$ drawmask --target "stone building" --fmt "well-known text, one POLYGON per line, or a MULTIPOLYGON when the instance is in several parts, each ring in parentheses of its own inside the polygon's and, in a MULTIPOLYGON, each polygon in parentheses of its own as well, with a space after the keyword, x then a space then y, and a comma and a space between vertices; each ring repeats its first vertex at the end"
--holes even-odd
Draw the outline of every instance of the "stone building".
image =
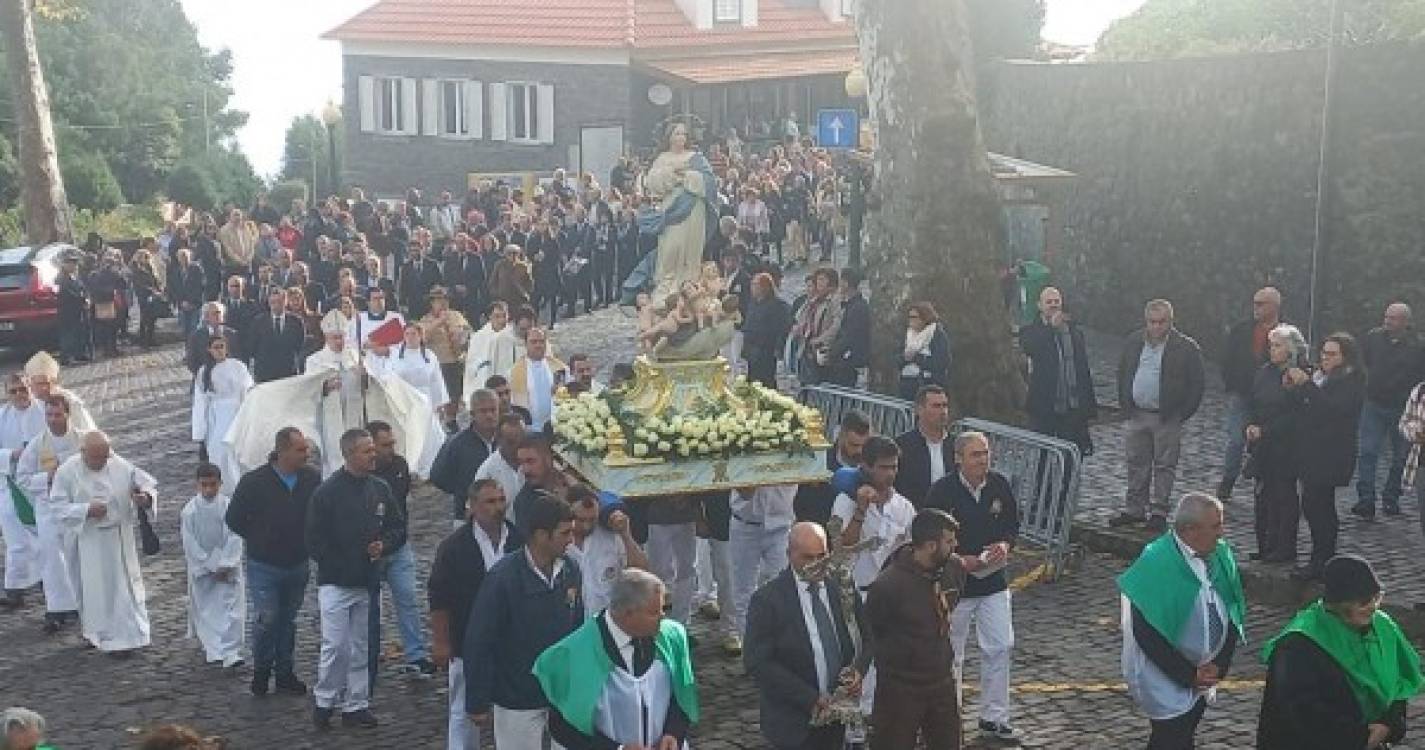
POLYGON ((503 0, 382 0, 324 35, 341 43, 344 74, 345 147, 343 183, 361 185, 381 197, 397 196, 410 186, 461 193, 482 174, 530 180, 560 167, 592 173, 604 183, 621 152, 651 150, 660 123, 673 114, 692 113, 705 124, 702 140, 720 139, 734 126, 745 140, 773 139, 793 113, 804 134, 819 108, 848 106, 843 80, 856 63, 854 24, 847 15, 855 0, 542 0, 532 3, 503 0))

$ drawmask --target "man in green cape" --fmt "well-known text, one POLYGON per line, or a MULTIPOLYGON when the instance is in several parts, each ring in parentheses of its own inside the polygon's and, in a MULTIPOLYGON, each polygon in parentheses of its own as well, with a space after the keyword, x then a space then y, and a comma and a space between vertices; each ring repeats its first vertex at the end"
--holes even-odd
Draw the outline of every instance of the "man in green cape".
POLYGON ((1223 512, 1221 502, 1203 493, 1188 493, 1178 502, 1172 530, 1147 545, 1138 559, 1118 580, 1122 595, 1123 671, 1130 695, 1151 721, 1148 750, 1192 750, 1197 725, 1215 696, 1215 685, 1226 676, 1234 651, 1243 638, 1244 598, 1235 560, 1223 537, 1223 512))
POLYGON ((619 747, 676 750, 683 747, 689 728, 699 720, 699 704, 686 634, 681 624, 662 618, 663 585, 657 577, 635 568, 622 571, 610 589, 610 604, 604 612, 587 620, 581 627, 544 651, 536 660, 532 670, 550 704, 549 727, 552 738, 567 750, 614 750, 619 747))
POLYGON ((1403 739, 1406 732, 1406 702, 1421 691, 1423 682, 1419 656, 1392 618, 1381 610, 1381 585, 1369 563, 1356 555, 1339 555, 1328 561, 1323 571, 1324 596, 1300 611, 1278 636, 1267 644, 1263 656, 1269 667, 1257 736, 1259 750, 1366 750, 1384 748, 1403 739))

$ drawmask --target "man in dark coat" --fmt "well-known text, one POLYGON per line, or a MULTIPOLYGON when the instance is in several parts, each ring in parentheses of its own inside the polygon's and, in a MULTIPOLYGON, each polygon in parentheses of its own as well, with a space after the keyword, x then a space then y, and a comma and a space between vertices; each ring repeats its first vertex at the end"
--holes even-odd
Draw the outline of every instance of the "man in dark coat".
POLYGON ((1229 330, 1220 360, 1222 376, 1227 396, 1225 424, 1226 450, 1224 458, 1224 473, 1217 489, 1217 497, 1225 502, 1230 499, 1233 486, 1241 472, 1246 444, 1245 430, 1249 420, 1251 394, 1256 374, 1268 359, 1267 332, 1283 322, 1280 313, 1283 298, 1277 289, 1269 286, 1258 290, 1253 296, 1252 318, 1233 325, 1229 330))
POLYGON ((930 486, 954 470, 953 441, 948 439, 949 417, 948 395, 942 387, 932 385, 921 387, 915 401, 917 427, 895 438, 901 450, 900 467, 895 479, 896 490, 919 509, 924 505, 930 486))
POLYGON ((399 276, 397 298, 405 303, 408 313, 408 320, 418 321, 429 311, 428 295, 432 288, 443 283, 441 270, 437 263, 428 257, 430 233, 424 228, 416 230, 414 241, 409 248, 410 260, 401 267, 399 276))
POLYGON ((225 324, 225 310, 220 302, 207 302, 202 309, 202 321, 197 329, 187 335, 187 343, 185 357, 185 364, 194 375, 209 360, 208 345, 212 337, 222 335, 227 341, 229 356, 241 359, 242 344, 238 332, 225 324))
MULTIPOLYGON (((833 473, 846 466, 859 466, 862 461, 862 451, 873 430, 865 415, 855 410, 848 410, 843 416, 839 424, 833 449, 827 451, 826 468, 833 473)), ((794 516, 799 521, 812 521, 823 525, 829 520, 837 492, 828 482, 800 485, 794 499, 794 516)))
POLYGON ((842 305, 841 322, 831 343, 828 360, 828 382, 850 388, 856 385, 860 370, 868 366, 870 357, 871 337, 871 315, 869 306, 860 289, 865 273, 858 268, 847 268, 841 274, 841 287, 842 305))
POLYGON ((1033 431, 1075 442, 1085 456, 1094 452, 1088 424, 1097 414, 1097 403, 1087 356, 1087 348, 1082 330, 1062 309, 1062 293, 1056 287, 1046 287, 1041 291, 1038 304, 1040 313, 1034 322, 1019 331, 1020 345, 1030 363, 1030 376, 1026 408, 1033 431))
POLYGON ((780 750, 841 750, 845 741, 845 726, 839 722, 811 725, 814 718, 830 704, 832 694, 842 683, 859 684, 871 660, 871 641, 865 627, 858 595, 844 596, 837 578, 826 574, 827 537, 817 523, 800 522, 793 525, 788 535, 788 567, 753 593, 748 610, 743 659, 745 670, 759 686, 760 728, 767 741, 780 750))
POLYGON ((777 364, 792 324, 792 315, 789 305, 777 295, 772 277, 765 273, 759 273, 751 280, 751 300, 742 326, 743 342, 742 354, 747 363, 748 378, 770 388, 777 388, 776 377, 777 364))
POLYGON ((297 316, 286 312, 287 293, 275 285, 269 292, 266 300, 267 312, 256 317, 249 326, 247 343, 244 347, 244 353, 250 356, 253 377, 257 384, 295 375, 299 372, 299 362, 305 343, 304 321, 297 316))
POLYGON ((88 321, 89 307, 89 294, 86 286, 78 277, 79 256, 77 250, 71 250, 62 256, 60 273, 56 280, 59 298, 57 312, 61 346, 60 364, 89 361, 90 333, 88 321))
POLYGON ((204 300, 204 280, 203 269, 191 260, 191 251, 185 248, 174 253, 175 261, 167 266, 165 292, 174 312, 181 336, 185 339, 198 325, 204 300))
POLYGON ((482 388, 472 392, 469 407, 471 418, 469 426, 448 439, 437 454, 430 472, 431 483, 451 496, 457 526, 466 516, 468 491, 481 465, 496 450, 500 409, 499 398, 494 391, 482 388))
POLYGON ((1357 480, 1358 502, 1351 512, 1361 517, 1373 518, 1375 514, 1377 469, 1383 446, 1389 446, 1391 457, 1385 484, 1378 495, 1386 515, 1400 515, 1399 498, 1402 492, 1402 478, 1409 449, 1397 427, 1410 391, 1425 377, 1425 347, 1410 324, 1411 310, 1406 304, 1397 302, 1387 306, 1382 325, 1370 331, 1364 339, 1362 348, 1366 375, 1366 400, 1361 412, 1359 431, 1359 470, 1357 480))

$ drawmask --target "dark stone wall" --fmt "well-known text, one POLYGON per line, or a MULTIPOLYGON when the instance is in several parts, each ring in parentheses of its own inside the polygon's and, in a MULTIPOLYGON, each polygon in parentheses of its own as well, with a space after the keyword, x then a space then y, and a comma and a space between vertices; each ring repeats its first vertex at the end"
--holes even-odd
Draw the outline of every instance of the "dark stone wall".
POLYGON ((551 172, 554 168, 569 167, 569 147, 579 145, 582 126, 627 125, 629 117, 630 73, 624 65, 558 64, 482 60, 478 61, 345 55, 343 59, 346 133, 343 184, 363 185, 381 196, 401 196, 407 187, 417 186, 429 197, 445 189, 462 196, 466 190, 468 173, 551 172), (472 79, 484 82, 483 139, 462 140, 423 135, 394 135, 360 132, 358 78, 364 75, 472 79), (490 140, 489 84, 508 80, 554 84, 554 145, 528 144, 490 140))
MULTIPOLYGON (((1068 293, 1067 306, 1093 326, 1121 333, 1141 324, 1143 302, 1159 295, 1174 301, 1179 326, 1215 353, 1226 325, 1249 315, 1251 291, 1269 280, 1284 290, 1288 315, 1305 324, 1311 263, 1325 60, 1324 50, 1192 60, 1078 65, 1002 64, 987 70, 982 103, 985 134, 991 149, 1079 173, 1061 208, 1066 230, 1053 271, 1068 293)), ((1342 56, 1331 167, 1328 243, 1322 262, 1322 329, 1346 329, 1358 334, 1377 323, 1385 303, 1396 298, 1425 305, 1425 90, 1419 72, 1425 69, 1425 45, 1386 45, 1345 50, 1342 56)))

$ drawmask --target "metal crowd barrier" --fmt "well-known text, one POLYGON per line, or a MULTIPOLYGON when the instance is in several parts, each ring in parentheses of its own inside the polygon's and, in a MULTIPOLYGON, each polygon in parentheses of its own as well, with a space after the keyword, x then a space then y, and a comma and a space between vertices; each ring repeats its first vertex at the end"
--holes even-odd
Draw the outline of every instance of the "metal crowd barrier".
POLYGON ((974 418, 958 420, 951 428, 952 435, 967 431, 978 431, 987 435, 991 445, 992 469, 1006 476, 1020 505, 1020 538, 1047 549, 1047 580, 1053 580, 1064 570, 1070 554, 1070 531, 1079 496, 1082 456, 1077 446, 1070 442, 1023 429, 974 418))
POLYGON ((825 418, 825 431, 827 440, 833 440, 840 421, 847 411, 857 410, 867 417, 875 434, 894 437, 915 428, 914 405, 909 401, 850 388, 826 384, 802 386, 799 393, 799 402, 815 407, 822 412, 825 418))

